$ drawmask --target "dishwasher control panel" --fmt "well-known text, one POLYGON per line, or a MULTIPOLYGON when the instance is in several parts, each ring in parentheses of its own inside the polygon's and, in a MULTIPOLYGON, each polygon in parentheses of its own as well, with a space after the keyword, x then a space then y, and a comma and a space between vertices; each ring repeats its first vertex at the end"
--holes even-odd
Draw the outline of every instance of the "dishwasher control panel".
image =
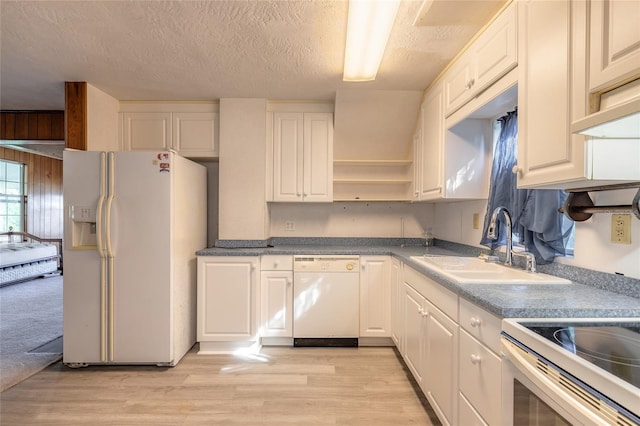
POLYGON ((359 256, 355 255, 294 255, 294 272, 336 272, 359 273, 359 256))

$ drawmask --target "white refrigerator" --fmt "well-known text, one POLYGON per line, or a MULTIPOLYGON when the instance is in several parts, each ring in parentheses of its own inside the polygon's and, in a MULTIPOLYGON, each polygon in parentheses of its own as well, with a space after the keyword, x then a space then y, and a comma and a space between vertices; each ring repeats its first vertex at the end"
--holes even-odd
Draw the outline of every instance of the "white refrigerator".
POLYGON ((63 330, 63 363, 74 368, 94 364, 153 364, 161 366, 174 366, 194 344, 196 336, 196 251, 206 246, 206 168, 171 152, 95 152, 66 150, 63 155, 64 237, 63 330))

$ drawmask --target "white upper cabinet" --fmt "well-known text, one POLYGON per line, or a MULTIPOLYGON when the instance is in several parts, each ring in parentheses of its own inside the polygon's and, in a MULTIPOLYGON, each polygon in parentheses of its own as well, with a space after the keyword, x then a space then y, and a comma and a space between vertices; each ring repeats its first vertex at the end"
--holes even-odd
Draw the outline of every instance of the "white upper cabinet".
POLYGON ((454 112, 497 80, 517 65, 517 32, 516 3, 514 2, 502 12, 455 62, 444 76, 445 108, 447 116, 454 112))
MULTIPOLYGON (((420 201, 480 199, 487 197, 493 140, 492 125, 494 119, 486 119, 482 114, 476 115, 479 107, 493 103, 496 99, 500 104, 505 103, 503 93, 512 89, 516 82, 512 76, 515 70, 489 87, 478 97, 469 102, 455 113, 445 119, 444 110, 444 97, 442 83, 437 83, 428 90, 421 108, 420 124, 414 140, 415 169, 414 186, 414 201, 420 201)), ((515 101, 505 102, 513 108, 515 101)))
POLYGON ((517 55, 516 4, 512 3, 504 9, 437 81, 426 91, 420 112, 420 120, 414 138, 414 182, 413 201, 482 199, 488 197, 488 184, 493 143, 493 131, 492 124, 499 108, 513 109, 516 105, 515 94, 517 55), (507 98, 503 92, 513 91, 513 100, 507 98))
POLYGON ((639 27, 640 17, 640 2, 624 0, 592 0, 590 4, 590 49, 589 86, 591 93, 602 93, 630 80, 640 78, 640 31, 639 27))
POLYGON ((181 155, 188 158, 197 158, 218 157, 219 153, 218 146, 219 114, 210 112, 176 112, 172 114, 173 116, 173 145, 175 150, 181 155))
POLYGON ((517 170, 519 187, 527 187, 556 182, 580 180, 584 178, 585 138, 579 135, 571 136, 570 125, 572 116, 583 114, 586 107, 586 95, 584 90, 586 34, 586 4, 582 2, 561 2, 538 0, 527 0, 519 2, 519 50, 521 54, 519 60, 518 101, 519 105, 518 118, 518 159, 517 170), (570 51, 579 52, 581 47, 571 45, 575 43, 582 43, 582 55, 570 55, 570 51))
POLYGON ((129 112, 123 114, 123 147, 125 151, 142 150, 166 150, 172 148, 172 120, 171 113, 161 112, 129 112))
POLYGON ((273 151, 272 166, 267 168, 273 184, 273 201, 282 202, 333 202, 333 113, 274 112, 272 127, 272 147, 273 151))
MULTIPOLYGON (((518 187, 534 187, 572 189, 620 183, 640 179, 640 158, 638 144, 625 139, 597 140, 571 134, 571 123, 583 117, 588 113, 590 100, 586 88, 590 86, 599 87, 619 80, 615 65, 601 70, 600 77, 591 75, 592 84, 588 82, 589 39, 595 43, 593 29, 589 37, 589 22, 593 23, 589 16, 589 4, 584 1, 567 2, 536 0, 523 0, 518 3, 519 17, 519 60, 518 99, 519 109, 518 164, 514 171, 518 173, 518 187), (612 152, 623 153, 613 157, 612 152)), ((634 18, 622 16, 619 10, 615 12, 616 22, 623 26, 623 21, 634 18)), ((591 2, 592 12, 597 14, 602 2, 591 2)), ((636 30, 636 48, 640 43, 636 30)), ((622 36, 623 44, 628 44, 628 40, 622 36)), ((606 40, 610 35, 601 35, 606 40)), ((617 30, 610 29, 614 35, 617 30)), ((633 25, 637 30, 637 21, 633 25)), ((617 42, 612 44, 621 47, 617 42)))
POLYGON ((442 84, 438 83, 429 90, 421 107, 421 119, 420 130, 414 150, 416 154, 416 166, 415 199, 420 201, 443 198, 443 149, 445 134, 445 119, 443 107, 443 93, 442 84))
POLYGON ((198 103, 194 104, 182 103, 173 104, 158 102, 139 103, 135 102, 121 102, 121 130, 122 148, 127 151, 138 150, 163 150, 174 149, 179 155, 189 158, 218 158, 219 122, 218 106, 211 103, 198 103))

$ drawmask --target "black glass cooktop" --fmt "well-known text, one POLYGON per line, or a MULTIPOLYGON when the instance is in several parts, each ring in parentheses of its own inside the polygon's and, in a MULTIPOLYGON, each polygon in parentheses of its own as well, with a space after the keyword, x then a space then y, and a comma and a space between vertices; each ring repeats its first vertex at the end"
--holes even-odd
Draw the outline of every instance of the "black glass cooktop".
POLYGON ((611 324, 604 325, 592 324, 522 324, 537 334, 633 385, 640 388, 640 323, 627 324, 618 326, 611 324))

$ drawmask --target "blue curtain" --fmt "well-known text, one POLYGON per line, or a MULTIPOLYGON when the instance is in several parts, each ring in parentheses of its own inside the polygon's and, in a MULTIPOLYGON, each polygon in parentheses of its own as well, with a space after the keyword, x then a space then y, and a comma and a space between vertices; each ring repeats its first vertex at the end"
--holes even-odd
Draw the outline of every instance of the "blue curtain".
POLYGON ((517 109, 500 118, 501 130, 494 152, 488 201, 482 237, 480 243, 494 249, 506 243, 506 228, 500 215, 498 240, 488 239, 486 235, 491 216, 495 208, 505 206, 511 215, 513 224, 514 244, 518 242, 524 246, 527 251, 534 254, 538 262, 542 264, 552 262, 556 256, 563 256, 567 254, 566 244, 573 232, 573 223, 557 210, 564 204, 567 194, 562 190, 533 190, 517 189, 516 173, 511 172, 517 161, 517 109))

